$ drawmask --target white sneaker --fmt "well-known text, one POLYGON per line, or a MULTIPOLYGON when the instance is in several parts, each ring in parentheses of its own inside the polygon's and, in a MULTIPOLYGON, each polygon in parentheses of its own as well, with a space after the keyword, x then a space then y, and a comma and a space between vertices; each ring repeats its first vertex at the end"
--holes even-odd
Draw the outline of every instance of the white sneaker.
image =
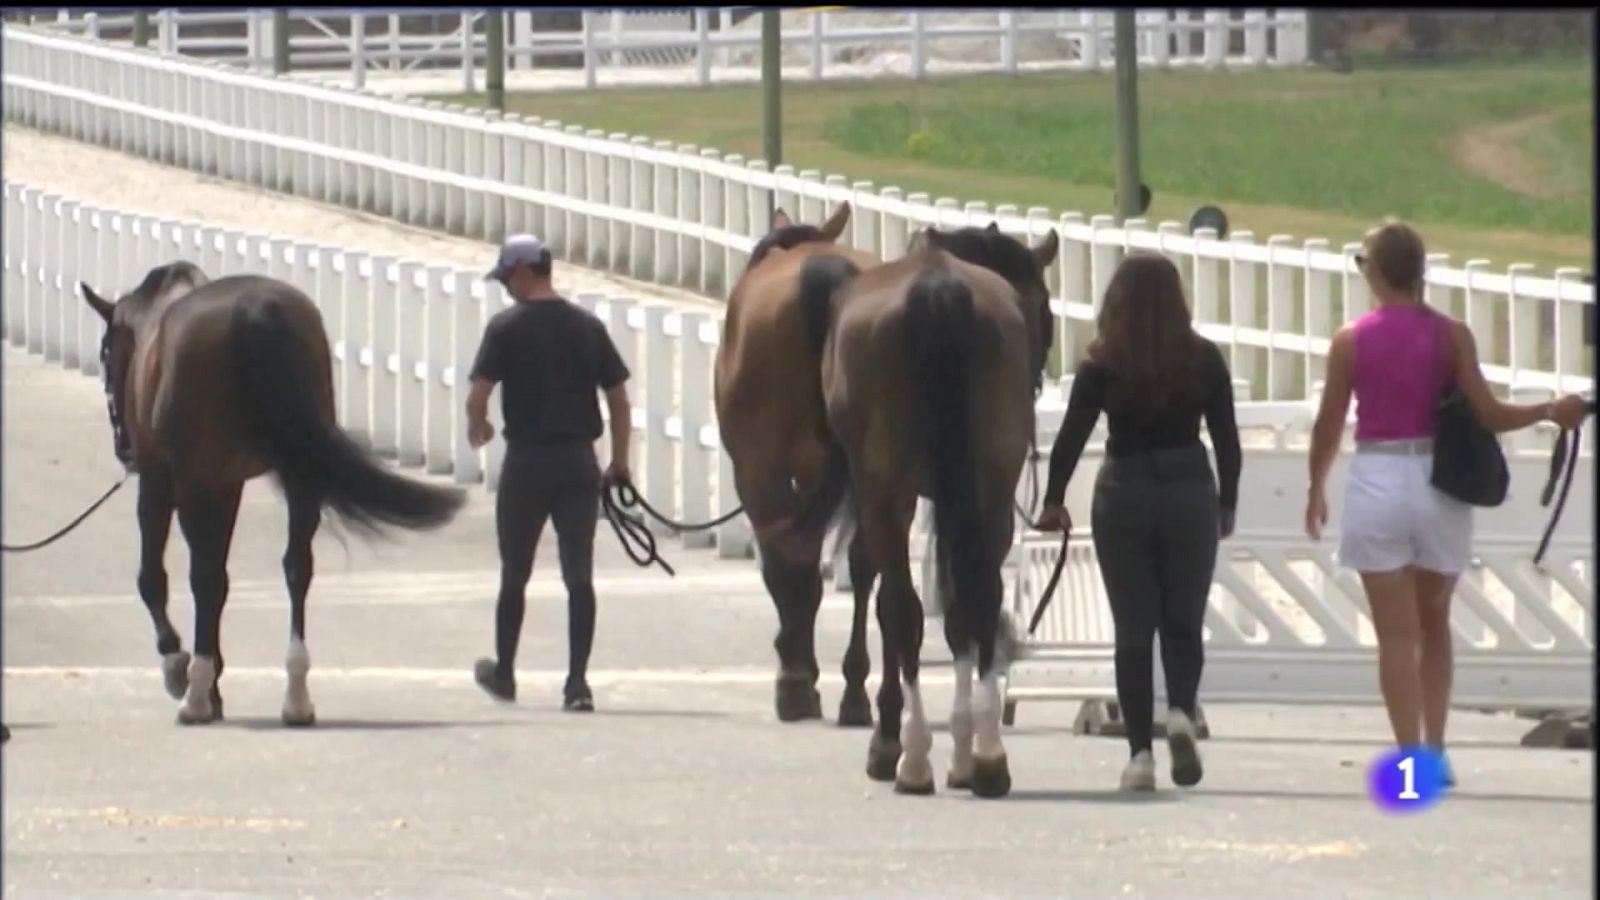
POLYGON ((1121 778, 1121 791, 1153 791, 1155 787, 1155 767, 1153 755, 1150 750, 1144 750, 1133 756, 1123 771, 1121 778))
POLYGON ((1194 723, 1185 713, 1177 709, 1170 709, 1167 724, 1167 738, 1172 759, 1171 773, 1174 784, 1190 788, 1201 780, 1203 770, 1197 747, 1197 735, 1194 723))

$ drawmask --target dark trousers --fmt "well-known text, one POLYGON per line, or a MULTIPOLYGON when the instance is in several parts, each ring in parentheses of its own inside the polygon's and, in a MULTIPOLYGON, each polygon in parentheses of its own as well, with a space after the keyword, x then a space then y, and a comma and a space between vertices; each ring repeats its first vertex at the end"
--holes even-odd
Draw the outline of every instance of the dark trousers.
POLYGON ((525 610, 525 589, 531 574, 536 548, 547 520, 554 521, 562 578, 568 592, 569 636, 569 673, 566 688, 568 696, 584 688, 595 625, 596 601, 593 586, 593 546, 597 523, 601 475, 591 442, 573 442, 537 445, 509 444, 496 499, 496 518, 502 569, 496 617, 497 663, 503 673, 512 673, 525 610))
POLYGON ((1203 660, 1202 626, 1219 543, 1217 488, 1205 448, 1197 443, 1193 448, 1161 451, 1106 462, 1098 475, 1092 506, 1092 534, 1114 621, 1117 694, 1132 753, 1151 748, 1153 716, 1153 637, 1159 635, 1169 705, 1194 718, 1203 660))

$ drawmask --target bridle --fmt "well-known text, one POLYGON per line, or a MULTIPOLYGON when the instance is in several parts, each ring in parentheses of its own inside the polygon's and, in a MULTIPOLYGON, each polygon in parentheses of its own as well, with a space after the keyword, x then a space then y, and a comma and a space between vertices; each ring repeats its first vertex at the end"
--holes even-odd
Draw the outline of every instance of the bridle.
POLYGON ((99 356, 103 387, 106 393, 107 411, 114 442, 114 452, 120 462, 126 464, 131 461, 131 450, 124 421, 121 393, 112 382, 110 359, 114 329, 108 324, 106 333, 101 342, 99 356))

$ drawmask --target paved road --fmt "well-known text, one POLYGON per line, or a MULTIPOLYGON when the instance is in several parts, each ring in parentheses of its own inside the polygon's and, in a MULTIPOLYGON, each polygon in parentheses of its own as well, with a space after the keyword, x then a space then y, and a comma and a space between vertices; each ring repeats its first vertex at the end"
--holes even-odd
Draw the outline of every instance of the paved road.
MULTIPOLYGON (((1458 795, 1423 817, 1386 818, 1364 799, 1363 766, 1384 744, 1380 709, 1210 708, 1216 738, 1204 745, 1210 769, 1201 788, 1130 801, 1111 792, 1125 752, 1115 741, 1071 736, 1069 706, 1028 706, 1007 738, 1017 790, 998 804, 944 792, 931 799, 900 798, 863 776, 866 734, 822 724, 779 726, 770 712, 773 616, 752 567, 679 551, 679 580, 634 569, 606 536, 599 565, 602 614, 594 661, 598 714, 581 718, 557 710, 566 620, 550 551, 539 560, 527 626, 519 706, 494 705, 470 684, 470 663, 490 645, 494 572, 489 498, 480 491, 457 523, 441 534, 373 546, 321 536, 310 611, 311 684, 321 722, 315 730, 287 732, 277 724, 287 614, 277 571, 285 525, 274 489, 265 483, 249 489, 233 560, 234 590, 225 624, 227 723, 181 730, 159 680, 149 623, 132 590, 136 543, 132 491, 119 495, 72 537, 41 553, 4 559, 4 717, 14 730, 4 752, 6 897, 470 897, 583 896, 1425 897, 1590 896, 1593 845, 1591 755, 1515 747, 1525 722, 1463 713, 1456 718, 1458 795)), ((4 350, 4 522, 7 541, 26 541, 56 528, 114 477, 97 382, 4 350)), ((824 704, 832 713, 849 610, 832 598, 823 613, 824 704)), ((178 540, 170 553, 175 613, 187 638, 186 551, 178 540)), ((930 672, 929 709, 943 719, 949 686, 939 669, 930 672)), ((935 766, 948 762, 948 738, 936 734, 935 766)))

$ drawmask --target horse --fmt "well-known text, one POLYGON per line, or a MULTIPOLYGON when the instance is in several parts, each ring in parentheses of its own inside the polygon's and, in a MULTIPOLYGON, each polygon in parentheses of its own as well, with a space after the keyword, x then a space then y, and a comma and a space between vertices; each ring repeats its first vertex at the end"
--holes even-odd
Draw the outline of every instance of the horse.
POLYGON ((229 586, 227 562, 244 483, 271 471, 284 492, 289 514, 288 541, 282 564, 290 601, 290 638, 286 661, 288 683, 281 719, 287 726, 313 726, 316 714, 306 683, 311 661, 305 645, 305 604, 313 573, 312 543, 326 507, 353 530, 376 535, 387 525, 425 531, 451 521, 466 499, 461 490, 424 484, 389 472, 336 425, 330 344, 318 309, 304 293, 281 281, 248 274, 211 279, 191 262, 177 261, 152 269, 138 286, 111 303, 80 281, 81 295, 106 324, 100 350, 114 454, 139 480, 137 515, 142 541, 137 588, 154 624, 166 690, 182 702, 177 722, 188 726, 222 719, 220 626, 229 586), (174 512, 191 552, 190 581, 195 609, 192 659, 167 615, 168 583, 164 557, 174 512))
MULTIPOLYGON (((775 646, 781 664, 774 688, 778 720, 790 722, 821 717, 814 629, 822 594, 821 559, 826 527, 796 531, 786 526, 809 502, 821 481, 829 447, 819 368, 826 323, 810 315, 824 306, 820 301, 858 272, 882 264, 878 257, 836 245, 852 211, 844 202, 821 227, 795 223, 780 209, 774 213, 771 232, 756 243, 745 269, 730 293, 715 367, 714 394, 722 443, 731 460, 736 491, 748 517, 758 546, 763 580, 780 618, 775 646)), ((851 637, 842 668, 846 684, 839 708, 840 726, 870 727, 873 719, 865 684, 870 668, 865 622, 872 580, 863 574, 853 585, 855 603, 851 637)), ((852 542, 851 567, 864 563, 864 551, 852 542)))
POLYGON ((827 322, 821 377, 831 444, 826 471, 812 503, 789 527, 802 532, 848 512, 866 549, 865 577, 880 577, 877 612, 883 643, 884 674, 878 697, 878 725, 869 744, 867 773, 874 781, 894 780, 897 793, 930 794, 935 790, 929 756, 932 740, 918 684, 924 613, 910 574, 908 536, 919 496, 933 502, 938 577, 945 636, 955 660, 956 694, 950 722, 955 747, 946 785, 985 797, 1004 797, 1012 783, 1000 733, 1002 710, 999 680, 1004 670, 1002 565, 1013 540, 1012 503, 1035 431, 1034 404, 1052 342, 1052 318, 1043 273, 1059 251, 1054 230, 1033 250, 992 225, 946 233, 928 228, 906 256, 855 276, 830 296, 808 298, 822 308, 812 316, 827 322), (909 712, 903 748, 900 716, 907 705, 909 712), (979 685, 975 703, 971 684, 975 668, 979 685))

